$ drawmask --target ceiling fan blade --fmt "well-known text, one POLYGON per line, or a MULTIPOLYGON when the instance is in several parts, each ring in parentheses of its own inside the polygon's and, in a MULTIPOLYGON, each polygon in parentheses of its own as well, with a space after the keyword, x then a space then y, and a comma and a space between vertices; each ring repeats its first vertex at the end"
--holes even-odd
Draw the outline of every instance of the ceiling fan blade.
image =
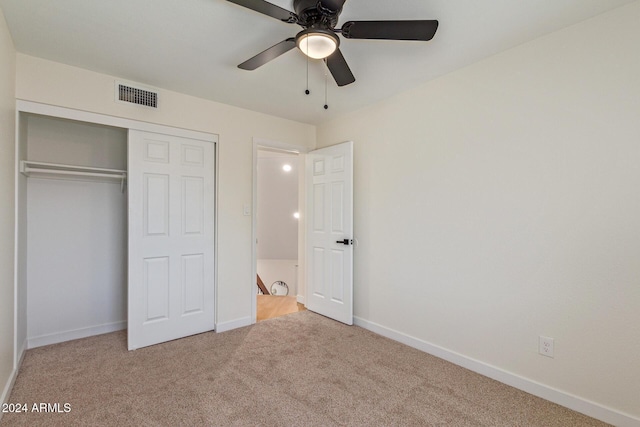
POLYGON ((409 20, 407 21, 351 21, 344 24, 341 31, 344 38, 359 39, 375 39, 398 40, 405 40, 426 41, 431 40, 434 36, 438 27, 438 20, 409 20))
POLYGON ((227 0, 227 1, 244 7, 288 23, 294 23, 298 20, 294 13, 263 0, 227 0))
POLYGON ((346 0, 320 0, 320 6, 323 8, 328 10, 332 12, 340 11, 342 8, 346 0))
POLYGON ((265 50, 239 65, 238 68, 246 70, 254 70, 272 60, 296 47, 296 43, 294 38, 289 38, 265 50))
POLYGON ((328 68, 335 80, 338 86, 344 86, 355 82, 355 78, 352 73, 344 57, 338 48, 334 53, 325 60, 328 68))

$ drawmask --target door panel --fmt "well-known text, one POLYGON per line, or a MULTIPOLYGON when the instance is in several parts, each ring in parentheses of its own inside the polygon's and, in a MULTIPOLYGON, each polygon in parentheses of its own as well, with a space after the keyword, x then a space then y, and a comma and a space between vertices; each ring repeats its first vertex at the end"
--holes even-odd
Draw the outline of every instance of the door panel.
POLYGON ((331 252, 332 257, 331 264, 332 268, 332 272, 331 289, 332 287, 331 297, 332 301, 339 303, 344 303, 345 291, 345 282, 344 278, 345 274, 345 260, 344 251, 334 250, 331 252))
POLYGON ((148 162, 152 162, 169 163, 169 141, 151 140, 150 138, 146 140, 144 148, 145 155, 144 156, 144 160, 148 162))
MULTIPOLYGON (((324 289, 326 284, 324 279, 325 267, 324 269, 325 262, 324 258, 325 250, 320 247, 313 247, 312 259, 311 266, 312 272, 310 284, 314 284, 309 288, 311 296, 324 298, 325 294, 324 289)), ((309 308, 309 303, 306 304, 309 308)))
POLYGON ((144 285, 145 287, 144 294, 146 298, 146 314, 145 323, 169 318, 169 257, 159 257, 157 258, 147 258, 143 260, 145 269, 144 274, 144 285))
POLYGON ((182 284, 183 308, 182 315, 201 313, 204 309, 203 305, 204 293, 204 257, 201 253, 196 255, 182 255, 182 284))
POLYGON ((169 175, 144 174, 144 191, 143 189, 144 206, 145 236, 168 236, 169 212, 169 175))
POLYGON ((333 233, 343 234, 345 233, 344 226, 344 216, 345 214, 343 204, 345 195, 344 192, 344 182, 333 182, 331 185, 331 225, 333 233))
POLYGON ((353 248, 351 244, 353 237, 353 143, 347 142, 307 153, 306 177, 308 198, 307 210, 307 254, 308 258, 307 285, 307 308, 318 313, 347 324, 353 324, 353 248), (347 244, 339 243, 346 240, 347 244))
POLYGON ((209 142, 130 130, 129 137, 129 310, 128 328, 129 350, 211 330, 214 326, 214 144, 209 142))
POLYGON ((313 184, 313 217, 312 222, 314 226, 313 231, 316 232, 323 232, 324 228, 324 218, 325 206, 324 202, 325 192, 325 184, 313 184))
POLYGON ((204 179, 200 177, 182 177, 182 229, 183 235, 202 235, 204 231, 203 227, 204 211, 204 179))

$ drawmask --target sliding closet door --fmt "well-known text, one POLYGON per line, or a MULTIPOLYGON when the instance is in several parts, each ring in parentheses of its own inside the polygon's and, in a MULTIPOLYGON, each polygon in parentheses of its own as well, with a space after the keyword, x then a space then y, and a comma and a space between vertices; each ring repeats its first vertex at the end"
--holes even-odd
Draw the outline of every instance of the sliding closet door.
POLYGON ((128 159, 129 241, 128 346, 130 350, 212 330, 214 326, 214 143, 131 130, 129 134, 128 159))

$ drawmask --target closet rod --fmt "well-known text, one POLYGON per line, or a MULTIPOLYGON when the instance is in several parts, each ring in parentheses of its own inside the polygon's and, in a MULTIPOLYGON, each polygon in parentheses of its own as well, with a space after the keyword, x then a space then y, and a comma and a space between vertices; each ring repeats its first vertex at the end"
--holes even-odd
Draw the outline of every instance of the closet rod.
POLYGON ((72 165, 54 163, 40 162, 36 161, 22 160, 21 163, 21 172, 26 172, 25 168, 26 169, 35 169, 30 166, 43 167, 37 169, 45 169, 48 171, 53 169, 49 168, 55 168, 55 170, 68 170, 93 172, 119 174, 126 174, 125 170, 103 168, 95 167, 72 165))
POLYGON ((29 173, 44 173, 48 174, 69 175, 78 176, 95 177, 110 178, 117 179, 121 179, 125 176, 122 174, 113 174, 92 172, 74 171, 68 170, 56 169, 36 168, 26 167, 24 172, 29 173))
POLYGON ((24 160, 20 162, 20 172, 29 177, 31 173, 39 174, 54 175, 62 175, 80 177, 119 179, 121 182, 121 191, 124 192, 125 182, 127 174, 124 170, 111 169, 91 167, 59 164, 40 162, 35 162, 24 160))

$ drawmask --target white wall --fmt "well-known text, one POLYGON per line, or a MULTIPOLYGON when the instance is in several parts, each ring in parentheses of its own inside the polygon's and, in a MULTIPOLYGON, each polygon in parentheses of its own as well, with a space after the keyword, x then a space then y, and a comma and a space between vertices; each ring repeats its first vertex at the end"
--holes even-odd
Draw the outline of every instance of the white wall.
POLYGON ((262 152, 257 158, 257 259, 298 259, 298 219, 294 218, 293 214, 298 211, 298 159, 296 155, 279 155, 275 153, 262 152), (285 172, 282 168, 286 163, 292 167, 291 171, 285 172))
MULTIPOLYGON (((30 348, 120 329, 126 327, 127 261, 127 195, 121 191, 120 182, 105 182, 51 179, 32 177, 27 180, 27 335, 30 348)), ((21 118, 26 124, 27 159, 37 161, 126 170, 127 148, 127 130, 25 114, 21 118)))
POLYGON ((267 289, 271 292, 271 287, 275 281, 282 281, 286 283, 289 289, 288 296, 293 296, 297 297, 299 293, 297 284, 298 268, 298 259, 257 259, 257 271, 264 283, 267 289))
POLYGON ((0 249, 0 403, 6 399, 14 367, 14 254, 13 246, 14 234, 15 200, 14 195, 14 163, 15 99, 15 87, 16 55, 12 39, 9 33, 2 10, 0 8, 0 240, 1 244, 0 249))
POLYGON ((126 193, 121 192, 119 183, 72 181, 30 178, 28 186, 28 270, 27 303, 29 348, 93 335, 126 327, 127 309, 127 282, 126 278, 127 240, 127 224, 126 193))
POLYGON ((27 142, 27 158, 32 161, 48 162, 74 165, 127 170, 127 130, 125 129, 30 114, 23 114, 21 120, 26 121, 27 142))
POLYGON ((318 127, 318 146, 325 146, 346 140, 355 140, 355 234, 360 244, 355 250, 355 315, 369 325, 375 324, 506 372, 640 419, 640 166, 640 1, 500 54, 388 100, 318 127), (555 359, 538 356, 538 334, 555 338, 555 359))
POLYGON ((255 290, 255 280, 251 273, 251 217, 243 215, 243 206, 252 202, 253 137, 313 148, 315 144, 315 127, 165 90, 159 90, 160 109, 156 110, 114 102, 114 77, 25 55, 17 54, 17 68, 16 97, 21 99, 176 127, 218 134, 220 138, 219 148, 218 241, 218 300, 217 317, 219 323, 241 324, 251 320, 251 300, 255 290))

